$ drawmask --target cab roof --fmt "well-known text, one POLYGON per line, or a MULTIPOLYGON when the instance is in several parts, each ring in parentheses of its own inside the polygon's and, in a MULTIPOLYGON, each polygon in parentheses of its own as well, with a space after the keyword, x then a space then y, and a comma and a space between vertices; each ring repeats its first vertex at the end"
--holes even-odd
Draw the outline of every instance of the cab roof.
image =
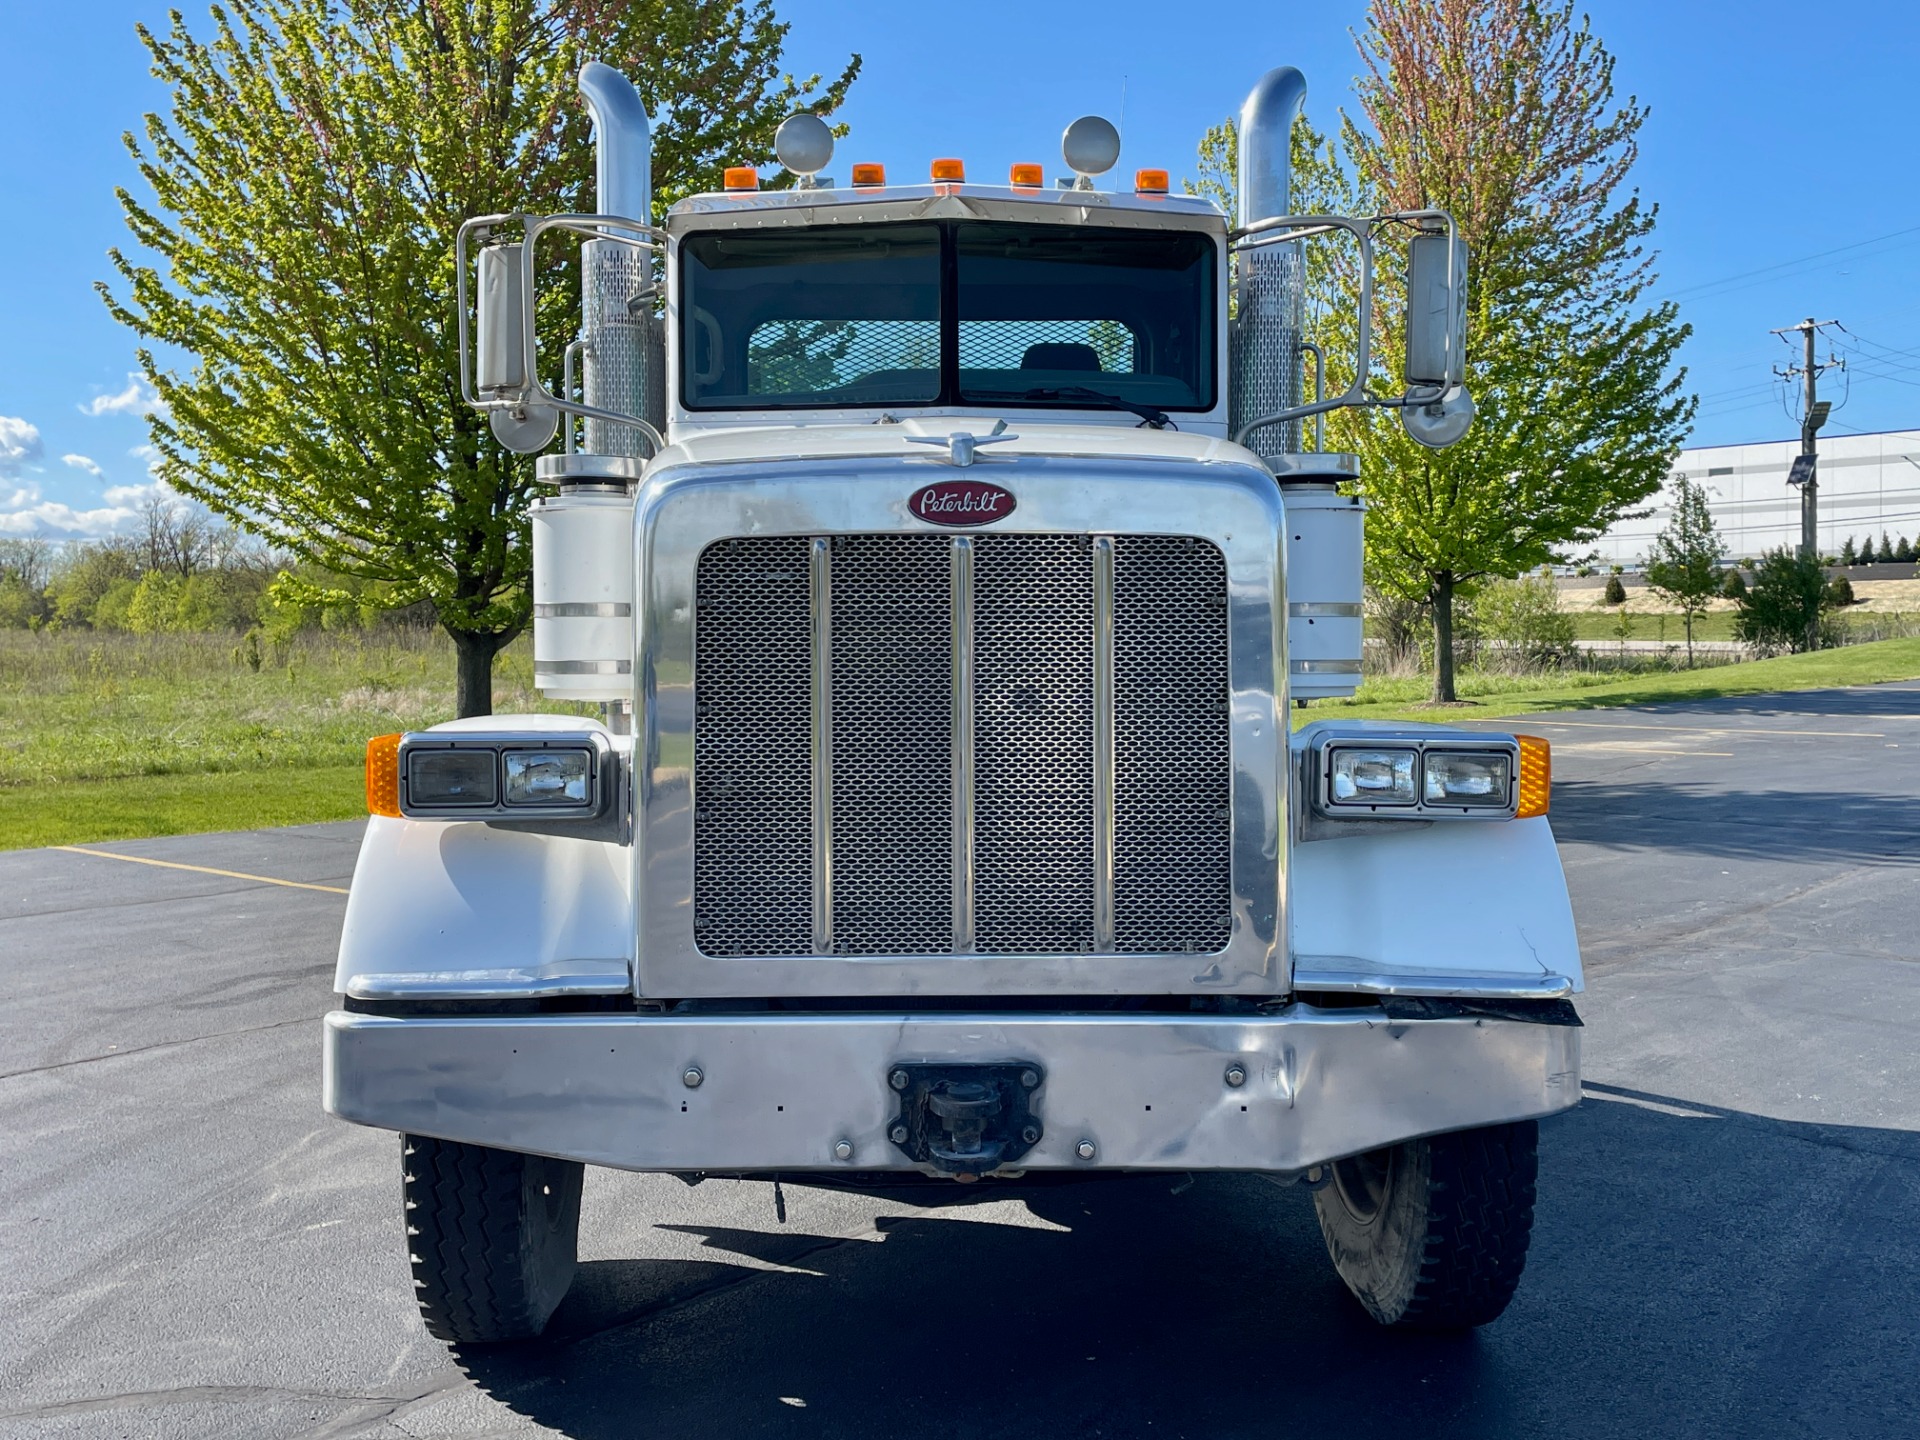
POLYGON ((927 219, 985 219, 1157 229, 1198 229, 1225 236, 1227 220, 1213 201, 1198 196, 944 183, 938 184, 749 191, 697 195, 680 200, 667 211, 666 224, 670 232, 791 225, 800 226, 927 219))

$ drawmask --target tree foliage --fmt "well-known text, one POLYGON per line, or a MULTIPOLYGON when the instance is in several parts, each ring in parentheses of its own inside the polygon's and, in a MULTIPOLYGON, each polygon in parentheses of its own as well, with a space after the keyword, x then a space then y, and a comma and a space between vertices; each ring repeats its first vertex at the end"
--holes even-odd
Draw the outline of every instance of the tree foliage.
POLYGON ((1680 475, 1673 483, 1674 505, 1669 521, 1656 537, 1650 551, 1646 573, 1649 585, 1681 613, 1685 627, 1689 667, 1693 664, 1693 633, 1695 620, 1709 610, 1711 600, 1721 587, 1720 566, 1726 550, 1710 511, 1704 487, 1680 475))
MULTIPOLYGON (((377 584, 392 605, 429 601, 459 650, 459 713, 488 711, 492 656, 528 623, 530 460, 505 452, 458 394, 452 243, 461 220, 485 212, 592 210, 593 153, 573 78, 584 59, 600 58, 631 74, 655 118, 654 185, 659 202, 718 185, 724 164, 769 161, 773 128, 792 109, 833 110, 858 71, 857 57, 831 85, 781 74, 786 27, 761 0, 227 0, 202 39, 176 11, 165 34, 139 30, 171 99, 168 115, 148 115, 144 139, 127 138, 152 200, 119 194, 138 251, 112 253, 122 284, 101 289, 113 314, 143 340, 139 361, 166 407, 151 422, 162 478, 275 546, 343 578, 377 584)), ((578 291, 558 282, 543 297, 558 326, 571 320, 578 291)))
MULTIPOLYGON (((1644 246, 1658 214, 1627 187, 1646 110, 1631 98, 1615 104, 1612 57, 1568 4, 1523 0, 1372 0, 1360 45, 1359 114, 1342 114, 1337 144, 1324 144, 1303 123, 1294 130, 1295 210, 1382 211, 1442 207, 1454 214, 1471 249, 1467 362, 1478 418, 1465 440, 1439 453, 1418 447, 1388 413, 1337 411, 1328 419, 1328 446, 1362 454, 1368 503, 1368 583, 1426 608, 1435 629, 1435 699, 1452 700, 1454 594, 1480 577, 1519 575, 1595 538, 1657 491, 1695 410, 1674 360, 1688 332, 1673 305, 1649 302, 1653 257, 1644 246)), ((1332 245, 1308 246, 1309 329, 1330 357, 1353 353, 1359 274, 1352 256, 1332 245)), ((1377 393, 1398 389, 1399 240, 1383 237, 1374 321, 1377 393)), ((1235 138, 1229 125, 1206 133, 1193 192, 1229 198, 1235 138)))

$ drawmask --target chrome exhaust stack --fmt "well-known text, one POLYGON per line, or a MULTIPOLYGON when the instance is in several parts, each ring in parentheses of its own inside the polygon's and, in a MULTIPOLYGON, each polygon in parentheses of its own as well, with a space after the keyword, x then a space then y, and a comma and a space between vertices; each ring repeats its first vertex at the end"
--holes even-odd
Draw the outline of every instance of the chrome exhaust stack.
MULTIPOLYGON (((589 239, 582 245, 582 400, 594 410, 645 417, 658 428, 664 411, 664 336, 653 309, 652 252, 623 239, 589 239)), ((649 118, 636 89, 620 70, 592 60, 582 67, 577 84, 590 116, 596 149, 597 212, 651 226, 651 139, 649 118)), ((588 416, 584 451, 596 455, 645 456, 654 448, 644 432, 634 427, 588 416)))
MULTIPOLYGON (((1247 245, 1237 248, 1237 310, 1230 337, 1230 420, 1236 434, 1251 420, 1296 408, 1301 402, 1302 335, 1304 316, 1304 252, 1298 240, 1247 245)), ((1282 66, 1268 71, 1253 88, 1240 112, 1236 224, 1241 233, 1262 222, 1291 215, 1291 132, 1306 95, 1306 80, 1297 68, 1282 66)), ((1261 428, 1250 438, 1251 447, 1278 470, 1282 458, 1300 451, 1300 421, 1295 419, 1261 428)))

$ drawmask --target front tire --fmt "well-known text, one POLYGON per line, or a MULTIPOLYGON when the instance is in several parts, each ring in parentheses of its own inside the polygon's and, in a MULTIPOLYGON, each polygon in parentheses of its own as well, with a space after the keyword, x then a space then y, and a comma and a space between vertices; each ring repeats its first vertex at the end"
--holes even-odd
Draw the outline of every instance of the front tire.
POLYGON ((576 1263, 578 1226, 584 1165, 457 1142, 408 1135, 402 1137, 404 1218, 416 1294, 427 1331, 441 1341, 484 1344, 532 1338, 541 1333, 571 1284, 576 1263))
POLYGON ((1338 1274, 1369 1314, 1384 1325, 1421 1329, 1457 1329, 1483 1325, 1498 1317, 1511 1301, 1523 1270, 1531 1232, 1537 1180, 1537 1121, 1525 1121, 1416 1140, 1333 1163, 1331 1180, 1314 1194, 1321 1231, 1338 1274))

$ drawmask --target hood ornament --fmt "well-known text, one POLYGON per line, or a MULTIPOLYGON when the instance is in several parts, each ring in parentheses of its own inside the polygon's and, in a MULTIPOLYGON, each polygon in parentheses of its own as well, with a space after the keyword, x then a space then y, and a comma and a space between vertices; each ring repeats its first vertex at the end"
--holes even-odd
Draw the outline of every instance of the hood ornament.
POLYGON ((1003 419, 996 422, 992 430, 982 437, 969 432, 957 431, 944 436, 909 435, 905 437, 908 442, 931 445, 943 445, 948 449, 944 462, 956 466, 968 466, 974 463, 976 449, 981 446, 1019 439, 1018 434, 1007 432, 1007 422, 1003 419))

